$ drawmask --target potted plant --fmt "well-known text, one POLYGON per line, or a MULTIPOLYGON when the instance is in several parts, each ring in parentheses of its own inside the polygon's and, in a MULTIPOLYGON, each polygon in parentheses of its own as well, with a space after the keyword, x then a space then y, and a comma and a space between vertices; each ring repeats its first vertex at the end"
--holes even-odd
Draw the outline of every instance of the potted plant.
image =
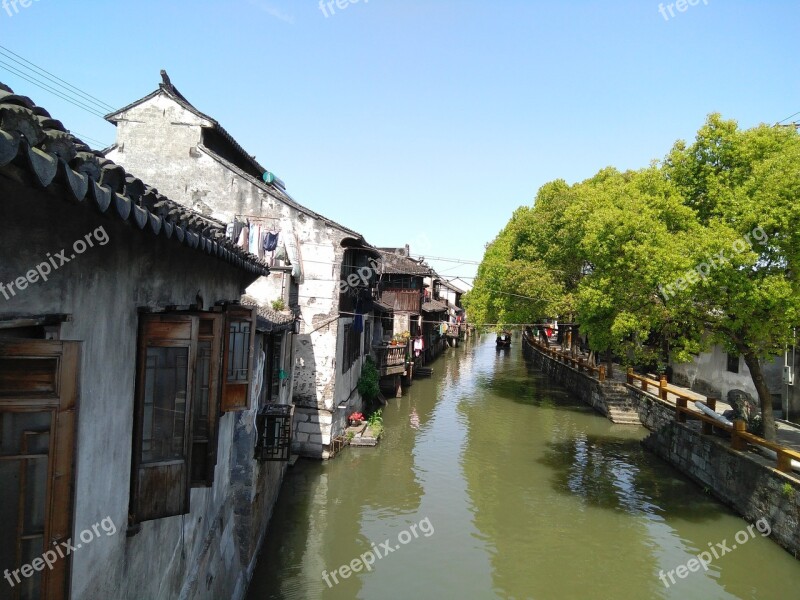
POLYGON ((359 426, 364 419, 364 415, 360 412, 355 412, 350 415, 348 419, 351 426, 359 426))

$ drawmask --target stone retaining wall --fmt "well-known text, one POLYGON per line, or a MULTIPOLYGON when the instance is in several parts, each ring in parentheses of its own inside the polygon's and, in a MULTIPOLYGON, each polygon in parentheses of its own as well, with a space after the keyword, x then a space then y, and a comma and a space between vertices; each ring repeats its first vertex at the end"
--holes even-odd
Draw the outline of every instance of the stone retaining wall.
MULTIPOLYGON (((771 537, 796 557, 800 557, 800 479, 782 473, 746 453, 731 450, 729 441, 713 435, 704 435, 690 425, 675 422, 675 409, 673 405, 632 385, 623 385, 628 390, 625 405, 635 409, 642 424, 652 432, 642 443, 645 447, 715 495, 721 502, 731 507, 751 523, 765 517, 772 530, 771 537)), ((588 375, 555 360, 523 341, 523 354, 536 366, 557 382, 605 415, 609 413, 604 398, 609 392, 604 386, 623 386, 618 383, 601 383, 588 375)))
POLYGON ((644 440, 643 445, 715 495, 723 503, 731 507, 751 523, 765 517, 772 530, 771 537, 796 557, 800 557, 800 481, 764 464, 750 454, 734 451, 729 446, 729 441, 715 436, 704 435, 691 426, 673 421, 644 440))
POLYGON ((603 386, 599 381, 592 378, 589 374, 580 372, 572 366, 559 362, 541 352, 523 339, 522 344, 523 354, 535 366, 547 374, 550 378, 554 380, 605 416, 608 416, 608 407, 605 401, 603 386))

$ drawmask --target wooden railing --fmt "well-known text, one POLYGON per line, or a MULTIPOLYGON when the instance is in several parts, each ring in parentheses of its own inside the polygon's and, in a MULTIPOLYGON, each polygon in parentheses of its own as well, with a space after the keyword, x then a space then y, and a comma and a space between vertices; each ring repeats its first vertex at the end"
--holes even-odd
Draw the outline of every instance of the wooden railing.
POLYGON ((377 346, 372 348, 377 360, 377 368, 382 376, 400 373, 405 370, 405 365, 407 349, 407 345, 399 345, 397 346, 377 346))
POLYGON ((534 338, 525 336, 526 341, 547 355, 559 362, 566 364, 576 369, 580 372, 585 372, 596 377, 601 382, 606 381, 606 369, 604 365, 598 366, 594 366, 590 364, 581 357, 575 358, 569 353, 549 347, 544 344, 539 342, 534 338))
POLYGON ((702 412, 689 407, 689 402, 697 401, 716 412, 717 398, 707 397, 705 401, 701 401, 684 393, 681 389, 668 385, 665 377, 661 377, 659 381, 647 377, 634 374, 633 369, 629 368, 627 374, 627 382, 631 385, 638 381, 643 392, 648 392, 650 386, 658 389, 658 396, 663 400, 667 401, 667 394, 673 394, 675 398, 675 420, 681 423, 686 423, 688 419, 700 420, 702 424, 702 433, 708 435, 713 433, 714 429, 725 431, 731 435, 731 447, 735 450, 741 451, 745 450, 748 443, 757 446, 765 448, 776 453, 777 470, 784 472, 792 472, 792 460, 800 461, 800 452, 762 438, 746 431, 746 422, 740 419, 734 420, 732 425, 728 425, 702 412))
POLYGON ((459 324, 450 324, 446 333, 448 337, 458 338, 462 332, 462 326, 459 324))

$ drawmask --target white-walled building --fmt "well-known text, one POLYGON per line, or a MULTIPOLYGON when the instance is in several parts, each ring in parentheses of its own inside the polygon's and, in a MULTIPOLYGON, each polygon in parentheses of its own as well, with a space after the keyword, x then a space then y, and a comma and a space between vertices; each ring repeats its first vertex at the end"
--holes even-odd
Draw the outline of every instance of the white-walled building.
POLYGON ((348 414, 363 407, 356 388, 365 354, 364 333, 372 331, 370 284, 340 287, 340 282, 378 255, 359 234, 295 202, 286 191, 284 184, 249 155, 217 121, 197 109, 181 94, 162 71, 163 81, 154 92, 106 117, 117 126, 117 141, 105 155, 159 188, 161 192, 205 215, 228 223, 236 236, 242 223, 277 237, 277 249, 265 251, 259 237, 255 251, 275 266, 292 268, 257 280, 246 292, 267 308, 278 299, 301 320, 294 350, 295 451, 304 455, 327 459, 332 439, 343 433, 348 414), (357 312, 367 313, 356 320, 357 312))

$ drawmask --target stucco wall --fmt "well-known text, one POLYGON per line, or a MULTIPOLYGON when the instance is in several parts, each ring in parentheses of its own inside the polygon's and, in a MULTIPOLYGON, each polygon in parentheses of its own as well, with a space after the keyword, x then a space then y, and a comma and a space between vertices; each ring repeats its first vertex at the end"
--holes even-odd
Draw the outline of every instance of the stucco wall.
MULTIPOLYGON (((237 300, 249 280, 227 263, 162 237, 153 238, 127 225, 0 177, 0 219, 6 225, 0 239, 0 282, 10 282, 45 259, 102 226, 109 243, 89 249, 52 273, 47 282, 39 281, 8 300, 0 296, 0 317, 66 313, 73 318, 61 327, 61 339, 82 342, 82 350, 77 429, 75 505, 73 535, 109 516, 116 526, 116 535, 99 537, 72 555, 72 597, 130 599, 231 598, 234 589, 245 587, 247 565, 237 548, 232 472, 241 466, 233 452, 234 442, 251 447, 244 463, 254 469, 253 484, 269 503, 277 491, 283 469, 261 473, 259 465, 252 465, 253 438, 246 440, 251 413, 229 413, 221 417, 217 466, 213 488, 191 490, 191 514, 143 523, 139 534, 126 538, 130 482, 138 308, 194 304, 199 294, 207 308, 216 302, 237 300)), ((255 517, 255 529, 265 531, 268 509, 255 517)))
MULTIPOLYGON (((340 403, 348 398, 338 394, 344 387, 337 383, 336 363, 340 360, 341 343, 337 343, 337 335, 341 327, 334 321, 329 327, 323 324, 338 316, 339 304, 338 288, 341 261, 344 253, 341 242, 349 234, 325 221, 289 205, 267 191, 263 185, 229 168, 210 154, 201 144, 201 127, 210 125, 162 94, 126 111, 117 125, 117 147, 108 154, 110 158, 172 198, 214 218, 230 223, 236 215, 256 215, 271 218, 270 223, 285 236, 294 236, 299 246, 304 278, 299 290, 302 321, 302 331, 295 344, 293 399, 298 408, 298 423, 303 422, 303 415, 335 412, 340 403)), ((267 306, 280 295, 279 274, 254 283, 246 292, 267 306)), ((315 447, 302 438, 312 432, 296 429, 296 439, 306 442, 302 447, 303 454, 322 457, 324 444, 315 447)), ((319 435, 314 442, 330 436, 319 435)))
MULTIPOLYGON (((754 398, 758 396, 748 368, 743 358, 739 356, 739 373, 734 373, 727 371, 727 354, 721 346, 714 346, 710 352, 702 353, 689 363, 673 363, 673 382, 677 384, 707 395, 712 395, 725 400, 729 391, 735 389, 743 390, 748 393, 754 398)), ((782 368, 782 358, 767 362, 762 362, 762 367, 767 385, 775 398, 775 408, 777 409, 781 392, 782 368)))

